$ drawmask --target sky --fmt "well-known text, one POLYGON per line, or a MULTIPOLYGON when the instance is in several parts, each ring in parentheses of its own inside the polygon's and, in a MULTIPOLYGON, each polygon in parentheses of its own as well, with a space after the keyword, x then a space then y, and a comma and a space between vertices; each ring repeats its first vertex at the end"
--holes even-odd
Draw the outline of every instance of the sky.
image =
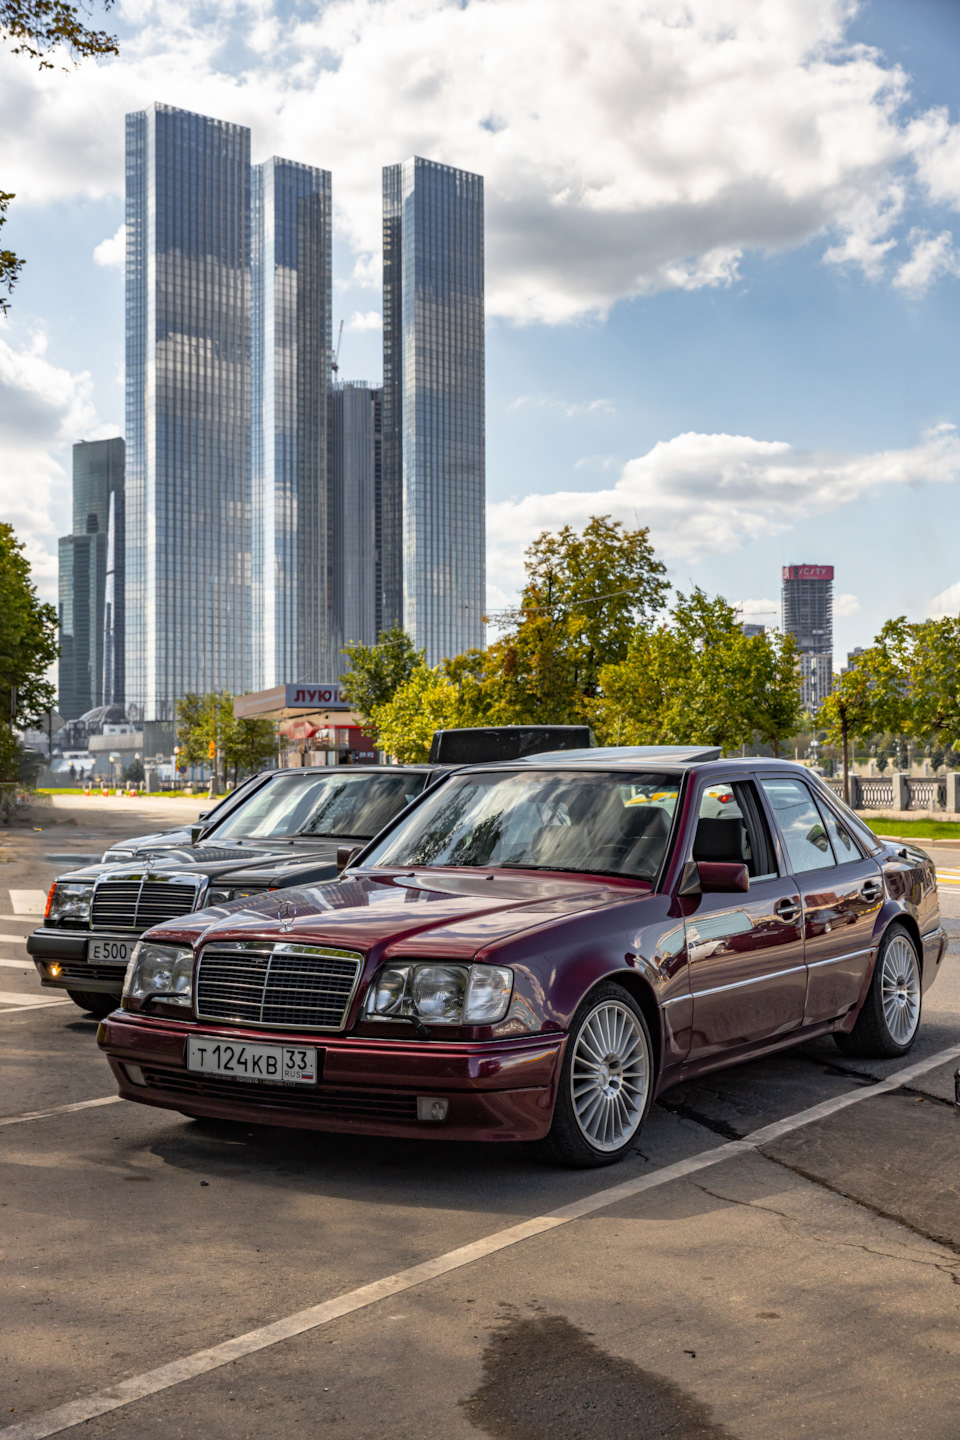
POLYGON ((757 623, 778 624, 782 564, 835 565, 835 657, 870 641, 885 619, 960 612, 960 265, 960 4, 951 0, 538 0, 223 0, 121 0, 104 20, 120 39, 119 59, 41 71, 27 59, 0 53, 0 190, 16 192, 1 239, 28 260, 0 335, 0 513, 26 542, 40 593, 56 600, 56 538, 70 529, 70 444, 123 431, 123 116, 153 99, 251 126, 253 160, 276 154, 333 171, 335 328, 344 320, 341 376, 376 381, 381 376, 380 168, 415 153, 484 174, 486 206, 488 606, 509 605, 523 576, 523 550, 541 530, 603 514, 648 527, 675 587, 724 594, 757 623))

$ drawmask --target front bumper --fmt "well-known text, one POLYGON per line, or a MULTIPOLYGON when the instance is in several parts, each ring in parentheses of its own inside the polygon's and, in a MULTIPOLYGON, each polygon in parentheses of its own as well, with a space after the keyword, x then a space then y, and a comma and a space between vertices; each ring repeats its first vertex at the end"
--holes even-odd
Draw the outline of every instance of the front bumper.
POLYGON ((88 935, 83 931, 58 930, 52 927, 42 927, 32 932, 26 939, 27 952, 33 959, 43 988, 66 989, 120 995, 122 991, 126 964, 88 963, 86 958, 88 935))
POLYGON ((102 1022, 97 1037, 116 1077, 121 1097, 190 1115, 326 1131, 453 1140, 528 1141, 543 1138, 552 1120, 556 1083, 566 1037, 559 1035, 490 1043, 395 1041, 306 1033, 298 1035, 129 1016, 119 1011, 102 1022), (323 1051, 323 1078, 316 1088, 270 1086, 196 1075, 185 1068, 187 1035, 254 1043, 309 1044, 323 1051), (442 1122, 417 1121, 417 1095, 449 1099, 448 1118, 442 1122), (146 1084, 135 1083, 125 1064, 137 1067, 146 1084))

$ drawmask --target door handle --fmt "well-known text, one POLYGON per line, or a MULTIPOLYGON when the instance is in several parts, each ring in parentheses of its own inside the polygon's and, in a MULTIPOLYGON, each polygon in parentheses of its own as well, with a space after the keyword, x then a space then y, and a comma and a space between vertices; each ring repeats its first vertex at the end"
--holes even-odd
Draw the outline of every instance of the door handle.
POLYGON ((878 880, 870 879, 865 882, 861 888, 861 897, 869 903, 874 902, 880 898, 883 892, 882 884, 878 880))
POLYGON ((777 916, 786 923, 791 923, 798 919, 801 913, 801 906, 799 901, 789 897, 785 897, 776 903, 774 909, 777 916))

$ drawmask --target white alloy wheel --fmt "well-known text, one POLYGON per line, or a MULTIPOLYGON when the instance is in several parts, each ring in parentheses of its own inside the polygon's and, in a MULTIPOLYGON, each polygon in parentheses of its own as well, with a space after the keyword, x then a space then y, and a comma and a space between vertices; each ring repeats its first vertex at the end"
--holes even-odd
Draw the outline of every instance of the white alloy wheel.
POLYGON ((646 1109, 652 1069, 648 1038, 633 1010, 619 1000, 604 999, 586 1015, 576 1038, 570 1073, 570 1089, 575 1121, 585 1141, 595 1150, 606 1153, 621 1150, 638 1130, 646 1109))
POLYGON ((897 933, 886 947, 882 961, 881 984, 881 999, 885 1023, 892 1038, 899 1046, 906 1046, 913 1038, 920 1019, 920 977, 916 952, 905 936, 897 933))

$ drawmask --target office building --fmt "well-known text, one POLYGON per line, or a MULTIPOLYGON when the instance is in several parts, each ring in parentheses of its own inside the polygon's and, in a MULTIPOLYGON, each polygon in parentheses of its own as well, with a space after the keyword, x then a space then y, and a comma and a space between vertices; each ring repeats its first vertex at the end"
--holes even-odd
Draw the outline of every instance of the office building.
POLYGON ((807 564, 782 567, 782 582, 783 630, 796 638, 800 652, 801 696, 804 708, 815 714, 832 689, 832 656, 833 642, 832 615, 834 567, 807 564))
MULTIPOLYGON (((333 629, 338 648, 349 643, 375 644, 382 627, 380 543, 381 519, 381 437, 382 389, 359 381, 335 382, 330 393, 330 471, 333 500, 333 629)), ((348 666, 341 654, 332 673, 338 677, 348 666)))
POLYGON ((328 468, 328 394, 332 320, 331 271, 331 178, 329 172, 274 157, 252 168, 253 299, 253 611, 260 619, 255 627, 257 685, 271 687, 304 676, 333 678, 340 673, 339 647, 333 646, 333 557, 329 550, 333 503, 328 468))
POLYGON ((251 483, 251 311, 250 134, 247 128, 158 104, 127 117, 126 280, 126 427, 127 449, 126 610, 126 692, 144 721, 172 721, 175 701, 186 691, 247 691, 256 679, 257 645, 252 605, 253 535, 251 483))
POLYGON ((59 661, 58 706, 65 719, 74 719, 96 707, 124 703, 124 440, 116 438, 79 443, 73 446, 72 486, 73 490, 72 534, 59 539, 59 609, 61 654, 59 661))
POLYGON ((402 622, 431 665, 484 642, 483 611, 485 577, 484 322, 483 179, 479 176, 416 157, 383 169, 384 359, 382 514, 382 618, 384 626, 402 622))

